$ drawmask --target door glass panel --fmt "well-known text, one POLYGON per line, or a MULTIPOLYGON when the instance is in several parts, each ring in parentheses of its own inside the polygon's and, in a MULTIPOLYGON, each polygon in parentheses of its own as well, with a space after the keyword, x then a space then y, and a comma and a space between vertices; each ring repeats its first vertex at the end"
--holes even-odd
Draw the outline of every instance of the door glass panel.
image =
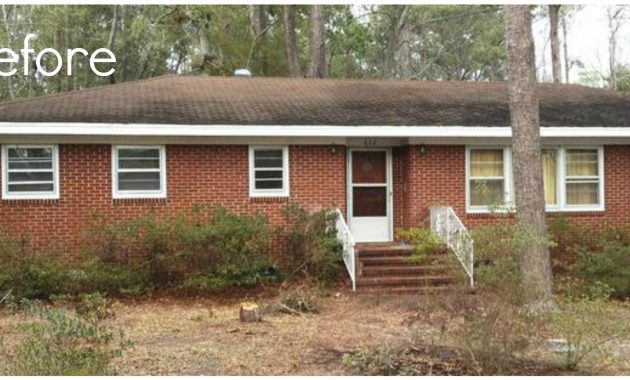
POLYGON ((382 151, 354 151, 352 154, 352 179, 353 183, 358 184, 377 183, 382 184, 386 183, 386 152, 382 151))
POLYGON ((376 187, 353 187, 353 217, 387 217, 386 187, 382 186, 376 187))

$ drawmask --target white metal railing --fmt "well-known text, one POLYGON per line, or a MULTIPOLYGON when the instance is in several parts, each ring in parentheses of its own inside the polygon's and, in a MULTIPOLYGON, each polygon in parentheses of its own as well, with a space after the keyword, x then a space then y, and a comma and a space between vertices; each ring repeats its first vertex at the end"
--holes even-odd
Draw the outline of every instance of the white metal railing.
POLYGON ((474 242, 466 228, 451 206, 435 206, 430 208, 431 216, 431 231, 440 238, 457 257, 469 277, 471 287, 474 286, 474 242))
POLYGON ((335 222, 337 237, 342 245, 342 253, 344 262, 352 282, 352 287, 353 291, 356 291, 356 265, 355 242, 353 237, 340 209, 335 210, 336 217, 335 222))

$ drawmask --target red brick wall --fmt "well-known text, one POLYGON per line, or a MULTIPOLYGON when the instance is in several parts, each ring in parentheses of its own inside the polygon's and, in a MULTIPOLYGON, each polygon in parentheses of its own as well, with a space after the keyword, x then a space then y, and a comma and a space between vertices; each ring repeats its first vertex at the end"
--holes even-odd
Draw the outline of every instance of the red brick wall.
POLYGON ((25 232, 36 242, 62 241, 74 245, 82 236, 81 231, 94 212, 119 218, 128 218, 152 211, 158 213, 172 213, 191 210, 194 205, 222 205, 231 212, 244 213, 264 212, 269 218, 273 227, 283 225, 283 209, 290 202, 295 202, 312 211, 326 206, 338 206, 345 210, 346 201, 345 160, 345 149, 338 147, 337 152, 333 154, 329 146, 293 146, 289 147, 290 159, 290 198, 249 198, 248 146, 186 146, 170 145, 166 146, 167 178, 167 199, 149 200, 112 200, 111 147, 107 145, 59 145, 60 171, 60 199, 45 201, 13 200, 2 200, 0 204, 0 223, 15 232, 25 232))
MULTIPOLYGON (((472 227, 491 223, 496 219, 490 214, 465 214, 465 146, 427 146, 423 155, 418 146, 405 147, 403 173, 403 198, 394 201, 402 205, 394 209, 403 209, 403 224, 405 228, 426 224, 428 220, 428 208, 433 204, 447 204, 452 206, 458 215, 467 226, 472 227)), ((604 150, 605 206, 604 212, 580 212, 548 213, 550 219, 562 215, 573 221, 599 229, 609 226, 630 227, 630 146, 606 146, 604 150)))
MULTIPOLYGON (((232 212, 243 213, 265 212, 273 226, 284 225, 283 208, 290 202, 295 202, 312 211, 322 207, 337 206, 346 209, 346 150, 339 146, 336 153, 332 153, 330 146, 290 146, 290 198, 250 198, 248 183, 248 146, 193 146, 167 145, 167 178, 168 198, 159 200, 113 200, 111 185, 111 147, 107 145, 76 145, 59 146, 61 196, 59 200, 44 201, 2 200, 0 204, 0 223, 16 232, 24 232, 41 242, 58 242, 75 244, 81 236, 80 232, 89 221, 93 212, 124 218, 132 217, 146 212, 171 213, 189 210, 196 205, 222 205, 232 212)), ((491 215, 465 214, 465 146, 428 146, 423 154, 417 145, 393 148, 394 227, 398 228, 425 225, 428 221, 428 207, 434 204, 447 204, 452 206, 467 226, 472 227, 494 222, 491 215)), ((607 225, 630 227, 630 146, 606 146, 605 151, 605 186, 606 212, 564 213, 572 220, 602 228, 607 225)))

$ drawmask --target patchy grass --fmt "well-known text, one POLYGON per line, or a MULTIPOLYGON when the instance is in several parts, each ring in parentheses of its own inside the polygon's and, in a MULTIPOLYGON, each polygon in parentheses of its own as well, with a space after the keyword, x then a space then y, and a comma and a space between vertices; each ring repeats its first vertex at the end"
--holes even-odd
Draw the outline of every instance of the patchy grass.
MULTIPOLYGON (((318 313, 283 313, 273 306, 283 301, 285 295, 252 294, 248 296, 177 299, 169 297, 135 302, 113 303, 115 317, 109 322, 125 331, 125 337, 134 343, 114 364, 120 374, 135 375, 341 375, 363 373, 367 371, 352 365, 354 361, 376 373, 381 365, 395 373, 410 374, 462 374, 461 352, 456 334, 468 322, 452 310, 465 304, 465 310, 483 312, 488 299, 486 295, 398 296, 366 297, 343 292, 317 298, 318 313), (256 301, 263 312, 263 321, 259 323, 241 323, 238 319, 239 302, 256 301), (378 359, 375 363, 369 362, 374 356, 378 359)), ((524 352, 514 359, 514 374, 627 374, 630 370, 630 341, 623 341, 601 354, 595 353, 583 362, 575 373, 563 369, 563 356, 549 352, 539 343, 533 344, 524 352)), ((0 334, 6 344, 15 344, 25 336, 18 326, 28 323, 30 316, 0 309, 0 334)), ((607 318, 619 321, 630 320, 630 304, 611 303, 607 318)), ((560 330, 548 325, 534 332, 542 339, 560 338, 560 330)))

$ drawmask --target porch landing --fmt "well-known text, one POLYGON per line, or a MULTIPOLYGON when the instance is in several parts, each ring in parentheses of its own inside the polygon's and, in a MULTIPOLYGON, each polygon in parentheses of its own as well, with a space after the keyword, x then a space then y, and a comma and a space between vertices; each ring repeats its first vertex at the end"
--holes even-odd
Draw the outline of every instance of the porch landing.
POLYGON ((453 270, 457 269, 449 256, 452 255, 446 247, 441 247, 436 251, 417 260, 412 257, 414 247, 400 243, 360 243, 355 247, 358 260, 357 277, 357 291, 361 293, 380 294, 422 293, 447 290, 454 284, 453 270))

